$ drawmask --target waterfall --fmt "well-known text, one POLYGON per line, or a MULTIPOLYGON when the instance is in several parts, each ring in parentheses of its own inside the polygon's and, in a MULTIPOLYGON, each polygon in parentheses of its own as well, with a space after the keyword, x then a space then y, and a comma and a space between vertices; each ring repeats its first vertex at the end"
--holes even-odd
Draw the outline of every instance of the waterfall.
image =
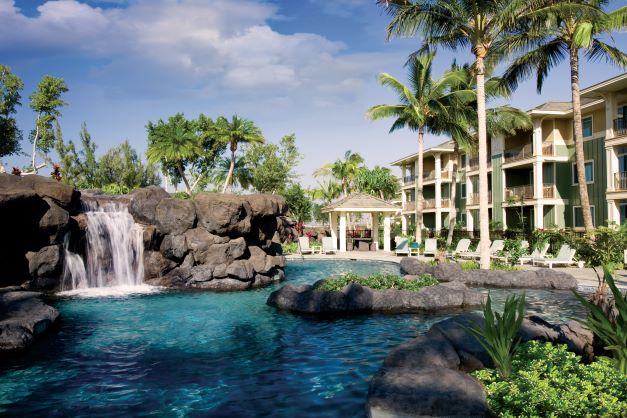
POLYGON ((142 285, 144 275, 143 258, 143 245, 142 228, 136 224, 125 206, 117 203, 109 203, 101 205, 96 202, 85 202, 84 206, 87 219, 85 260, 69 250, 69 238, 65 243, 65 261, 62 282, 62 291, 84 289, 122 287, 134 287, 142 285))

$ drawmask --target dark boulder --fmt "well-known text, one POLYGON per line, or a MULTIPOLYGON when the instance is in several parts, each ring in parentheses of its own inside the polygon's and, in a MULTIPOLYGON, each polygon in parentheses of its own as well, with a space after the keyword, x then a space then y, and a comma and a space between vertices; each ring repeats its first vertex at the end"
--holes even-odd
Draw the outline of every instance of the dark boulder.
POLYGON ((275 217, 285 215, 287 214, 288 209, 286 201, 282 196, 266 194, 257 194, 253 195, 247 195, 245 198, 250 205, 252 217, 275 217))
POLYGON ((70 215, 67 211, 59 206, 50 198, 46 197, 44 200, 48 206, 48 209, 39 221, 39 230, 48 237, 48 244, 52 244, 61 243, 67 231, 68 231, 70 215))
POLYGON ((196 288, 215 291, 239 291, 246 290, 250 288, 252 282, 248 281, 246 282, 235 279, 229 278, 224 278, 222 279, 216 279, 209 281, 198 283, 194 286, 196 288))
POLYGON ((228 264, 242 257, 246 251, 246 244, 244 238, 237 238, 222 244, 214 244, 208 247, 206 251, 195 253, 194 254, 195 259, 198 264, 208 264, 213 265, 228 264))
POLYGON ((199 223, 209 232, 216 235, 236 237, 245 235, 249 233, 251 229, 251 223, 252 209, 250 205, 243 197, 232 195, 213 193, 201 193, 195 197, 194 201, 199 223))
POLYGON ((138 189, 132 192, 130 196, 130 202, 128 208, 129 211, 136 221, 141 223, 152 224, 156 224, 156 208, 160 201, 171 196, 163 189, 157 186, 149 186, 144 188, 138 189))
POLYGON ((226 272, 227 276, 243 281, 252 281, 254 278, 254 271, 251 264, 248 260, 234 260, 227 266, 226 272))
POLYGON ((158 204, 155 211, 156 225, 159 231, 164 234, 182 235, 188 230, 193 228, 196 218, 196 214, 194 205, 192 201, 172 198, 167 198, 161 200, 158 204))
POLYGON ((144 275, 146 280, 147 280, 163 276, 164 275, 176 267, 176 262, 168 259, 162 254, 158 251, 144 251, 144 275))
POLYGON ((60 276, 63 268, 63 252, 60 245, 50 245, 52 246, 47 246, 36 252, 30 252, 26 255, 29 262, 29 271, 32 277, 41 277, 60 276))
POLYGON ((166 258, 178 261, 182 260, 188 252, 185 235, 166 235, 161 242, 160 251, 166 258))
POLYGON ((403 257, 400 262, 401 273, 411 275, 417 276, 423 274, 433 274, 433 266, 427 263, 421 262, 417 258, 407 257, 403 257))

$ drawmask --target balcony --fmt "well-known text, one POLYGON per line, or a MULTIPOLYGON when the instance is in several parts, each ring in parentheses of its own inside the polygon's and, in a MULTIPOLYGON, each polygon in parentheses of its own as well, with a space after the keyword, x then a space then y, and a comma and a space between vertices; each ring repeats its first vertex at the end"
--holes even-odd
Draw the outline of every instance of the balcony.
POLYGON ((529 184, 529 185, 518 186, 505 188, 505 195, 504 197, 506 201, 514 199, 517 200, 534 199, 533 185, 529 184))
MULTIPOLYGON (((505 150, 504 153, 504 162, 508 163, 521 160, 526 159, 533 156, 533 148, 531 143, 530 143, 523 146, 505 150)), ((544 153, 544 146, 543 151, 544 153)))
MULTIPOLYGON (((479 193, 469 193, 467 197, 467 205, 479 205, 480 201, 480 197, 479 193)), ((489 192, 488 197, 488 204, 492 204, 492 194, 493 193, 489 192)))
POLYGON ((431 209, 435 208, 436 201, 434 200, 436 199, 425 199, 423 202, 423 209, 431 209))
POLYGON ((449 171, 442 171, 441 174, 441 179, 449 179, 450 175, 449 171))
POLYGON ((431 170, 431 171, 423 173, 423 180, 425 181, 434 180, 436 177, 436 172, 435 170, 431 170))
POLYGON ((614 173, 614 181, 613 185, 614 191, 627 191, 627 172, 616 172, 618 173, 614 173))
POLYGON ((406 186, 410 185, 414 183, 415 183, 415 176, 413 175, 408 175, 410 176, 405 176, 403 179, 403 184, 406 186))
MULTIPOLYGON (((479 166, 479 159, 480 158, 476 157, 469 160, 469 170, 471 171, 478 170, 479 166)), ((487 164, 488 168, 491 167, 491 160, 489 156, 487 159, 487 164)))
POLYGON ((542 155, 545 156, 555 156, 554 144, 551 142, 549 143, 543 143, 542 146, 542 155))
POLYGON ((415 211, 415 201, 406 201, 403 206, 403 210, 406 211, 415 211))
POLYGON ((441 207, 444 208, 450 208, 451 206, 451 200, 448 198, 445 198, 441 199, 441 207))
POLYGON ((553 199, 555 198, 557 194, 555 189, 555 185, 551 183, 544 183, 543 186, 543 198, 546 199, 553 199))
POLYGON ((614 119, 613 123, 614 137, 626 136, 627 134, 627 120, 623 118, 619 118, 621 119, 614 119))

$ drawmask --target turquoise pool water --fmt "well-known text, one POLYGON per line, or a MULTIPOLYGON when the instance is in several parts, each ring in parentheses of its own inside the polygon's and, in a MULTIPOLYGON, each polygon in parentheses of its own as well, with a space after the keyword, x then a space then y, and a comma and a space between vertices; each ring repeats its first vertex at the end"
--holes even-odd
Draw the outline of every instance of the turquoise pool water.
MULTIPOLYGON (((321 320, 280 312, 264 304, 270 292, 283 285, 240 293, 206 293, 170 292, 121 298, 65 299, 55 302, 63 317, 59 331, 19 358, 0 360, 0 416, 96 417, 127 416, 302 417, 362 417, 369 378, 378 368, 390 348, 427 330, 432 323, 444 319, 448 315, 373 315, 321 320)), ((286 267, 287 283, 310 283, 333 274, 351 271, 361 274, 380 272, 398 273, 398 266, 389 263, 340 261, 294 261, 286 267)), ((528 291, 529 310, 554 321, 582 314, 569 292, 528 291)), ((499 305, 508 291, 493 291, 499 305)))

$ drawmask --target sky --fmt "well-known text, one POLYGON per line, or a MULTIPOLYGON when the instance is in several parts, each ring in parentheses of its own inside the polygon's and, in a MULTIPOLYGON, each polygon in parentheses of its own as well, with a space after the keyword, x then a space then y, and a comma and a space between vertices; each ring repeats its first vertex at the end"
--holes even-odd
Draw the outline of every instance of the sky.
MULTIPOLYGON (((377 83, 377 75, 385 71, 405 81, 407 55, 421 46, 418 38, 386 40, 385 30, 389 17, 371 0, 16 0, 0 0, 0 63, 8 66, 26 83, 16 120, 27 138, 36 118, 28 106, 28 98, 44 74, 64 78, 70 89, 64 99, 70 104, 63 109, 60 121, 65 139, 77 142, 81 124, 85 121, 100 154, 126 139, 143 155, 146 148, 146 124, 182 112, 191 119, 202 113, 211 117, 236 115, 251 119, 260 127, 268 141, 276 142, 284 135, 295 132, 298 146, 304 157, 297 170, 303 185, 316 185, 311 172, 322 165, 342 157, 347 150, 361 153, 369 166, 385 165, 418 149, 416 135, 407 131, 388 133, 391 121, 367 121, 365 111, 375 104, 395 103, 396 96, 377 83)), ((549 100, 570 100, 569 68, 563 63, 549 75, 541 94, 537 94, 534 81, 521 84, 509 101, 519 108, 528 109, 549 100)), ((583 62, 580 81, 584 87, 623 73, 620 69, 605 64, 583 62)), ((460 64, 472 59, 467 51, 438 51, 433 75, 438 76, 455 60, 460 64)), ((7 168, 28 164, 28 156, 3 158, 7 168)), ((627 49, 627 34, 619 34, 614 37, 619 48, 627 49)), ((432 146, 447 138, 427 136, 425 146, 432 146)), ((609 3, 611 9, 627 3, 623 0, 609 3)), ((27 139, 22 142, 23 151, 30 152, 27 139)))

